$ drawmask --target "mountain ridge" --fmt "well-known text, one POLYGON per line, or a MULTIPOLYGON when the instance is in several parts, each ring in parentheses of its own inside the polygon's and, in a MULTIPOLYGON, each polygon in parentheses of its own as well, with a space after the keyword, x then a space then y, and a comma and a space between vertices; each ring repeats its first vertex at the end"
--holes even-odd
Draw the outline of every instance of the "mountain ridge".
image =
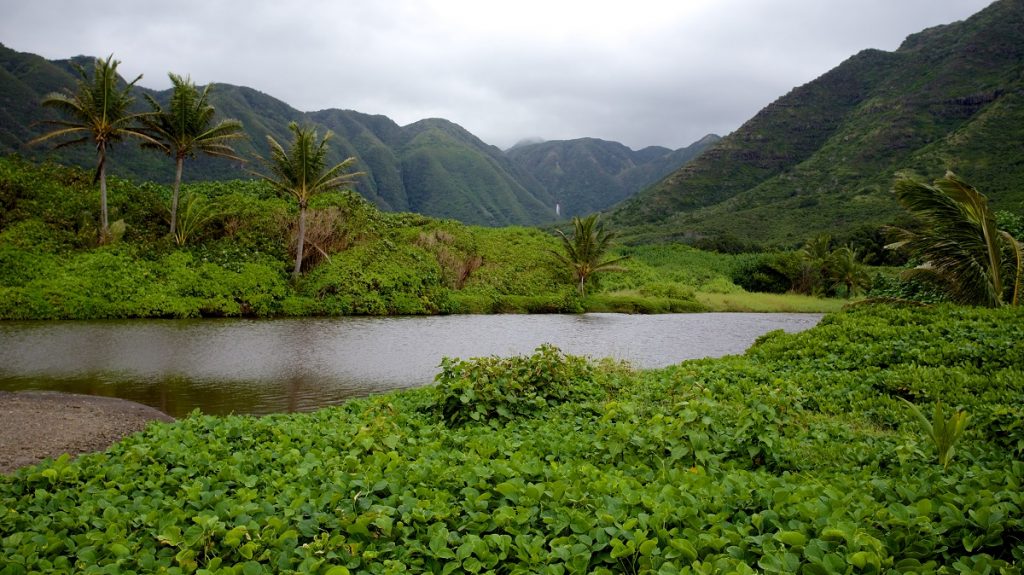
POLYGON ((794 246, 816 233, 830 233, 845 239, 905 218, 889 191, 893 178, 902 173, 932 179, 951 169, 984 192, 998 208, 1024 211, 1024 34, 1024 0, 999 0, 966 20, 927 29, 908 36, 896 51, 863 50, 814 80, 783 95, 693 161, 615 207, 608 218, 634 241, 698 240, 727 237, 764 245, 794 246))
MULTIPOLYGON (((270 95, 251 87, 215 83, 209 98, 219 116, 241 120, 249 137, 235 144, 242 157, 267 156, 266 135, 285 145, 291 138, 286 126, 291 122, 309 123, 334 133, 328 161, 337 162, 354 155, 368 176, 357 181, 356 190, 384 210, 419 212, 436 217, 449 217, 473 224, 496 226, 515 224, 531 225, 557 220, 555 195, 541 183, 548 175, 534 173, 499 148, 486 143, 457 124, 444 119, 427 118, 401 126, 386 116, 334 108, 305 113, 270 95)), ((87 146, 65 148, 57 152, 43 146, 30 147, 25 143, 42 133, 40 121, 54 116, 38 104, 46 94, 73 86, 76 78, 71 62, 88 65, 93 59, 85 56, 51 61, 33 54, 18 52, 0 43, 0 154, 13 152, 36 159, 51 158, 89 168, 95 160, 87 146)), ((640 191, 690 156, 665 148, 645 148, 645 163, 652 164, 647 172, 638 172, 627 182, 617 182, 614 192, 593 191, 583 204, 593 211, 608 209, 617 198, 640 191)), ((114 148, 109 168, 114 175, 167 183, 173 171, 161 157, 129 144, 114 148)), ((200 157, 186 164, 185 180, 247 178, 261 166, 200 157)), ((136 91, 166 103, 171 91, 139 87, 136 91)), ((548 143, 555 146, 575 146, 571 140, 548 143)), ((144 110, 140 97, 135 105, 144 110)))

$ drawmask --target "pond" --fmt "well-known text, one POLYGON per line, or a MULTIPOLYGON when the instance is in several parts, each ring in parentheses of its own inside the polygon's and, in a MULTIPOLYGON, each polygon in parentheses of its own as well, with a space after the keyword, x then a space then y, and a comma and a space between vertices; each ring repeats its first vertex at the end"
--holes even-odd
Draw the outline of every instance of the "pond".
POLYGON ((431 384, 443 357, 467 358, 494 355, 527 355, 544 342, 554 344, 566 353, 624 360, 639 368, 657 368, 692 359, 742 353, 762 334, 777 329, 794 332, 810 328, 820 320, 821 314, 774 314, 710 313, 702 314, 632 315, 613 314, 460 316, 377 318, 310 318, 263 320, 147 320, 68 322, 0 322, 0 391, 51 390, 125 398, 152 406, 178 418, 197 408, 209 414, 262 414, 311 410, 373 393, 431 384))

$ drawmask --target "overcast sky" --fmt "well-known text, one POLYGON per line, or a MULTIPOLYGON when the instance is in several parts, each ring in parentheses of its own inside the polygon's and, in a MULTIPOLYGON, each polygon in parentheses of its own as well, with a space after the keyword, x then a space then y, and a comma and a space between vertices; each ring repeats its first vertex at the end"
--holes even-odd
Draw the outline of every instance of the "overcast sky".
POLYGON ((709 133, 727 134, 791 88, 809 82, 864 48, 895 50, 908 33, 970 17, 992 0, 579 0, 362 0, 311 1, 211 0, 88 2, 77 0, 0 0, 0 44, 56 60, 81 54, 104 57, 113 53, 124 76, 144 75, 141 85, 156 89, 168 88, 167 71, 189 75, 199 84, 219 82, 250 86, 304 111, 338 108, 388 116, 402 125, 433 116, 454 121, 489 143, 506 148, 523 138, 564 139, 592 137, 618 141, 636 149, 651 145, 682 147, 709 133))

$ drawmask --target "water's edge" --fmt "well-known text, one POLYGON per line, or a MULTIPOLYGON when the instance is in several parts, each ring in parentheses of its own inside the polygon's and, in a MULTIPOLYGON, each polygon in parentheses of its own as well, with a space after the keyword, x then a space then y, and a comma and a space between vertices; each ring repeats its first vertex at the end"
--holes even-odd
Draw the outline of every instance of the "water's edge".
POLYGON ((823 314, 702 313, 698 314, 632 315, 621 314, 306 318, 277 319, 72 321, 0 323, 0 391, 47 390, 124 398, 149 405, 178 418, 197 408, 206 413, 267 413, 311 410, 363 395, 430 384, 443 357, 527 355, 540 344, 551 343, 569 354, 622 359, 639 368, 659 368, 689 359, 743 353, 759 335, 773 330, 800 331, 815 326, 823 314))

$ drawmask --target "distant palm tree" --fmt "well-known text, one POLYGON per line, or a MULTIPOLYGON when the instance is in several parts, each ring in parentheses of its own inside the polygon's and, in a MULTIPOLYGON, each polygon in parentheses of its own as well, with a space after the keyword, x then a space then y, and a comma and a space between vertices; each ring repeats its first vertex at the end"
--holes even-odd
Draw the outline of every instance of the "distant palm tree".
POLYGON ((128 136, 152 142, 154 140, 138 127, 137 123, 145 114, 130 113, 130 107, 134 99, 131 93, 133 86, 142 78, 141 74, 132 81, 119 87, 117 68, 120 62, 111 55, 105 60, 96 59, 91 79, 82 66, 74 65, 80 76, 74 91, 66 89, 61 93, 48 94, 42 101, 43 106, 52 107, 70 119, 48 120, 44 122, 59 127, 31 141, 30 145, 58 137, 69 136, 75 138, 58 144, 56 148, 83 143, 92 143, 97 149, 97 170, 94 180, 99 180, 101 208, 100 243, 106 243, 110 237, 107 202, 106 173, 107 152, 110 145, 128 136))
POLYGON ((296 282, 300 277, 305 239, 307 210, 309 201, 314 195, 336 189, 353 182, 357 176, 362 176, 363 172, 345 173, 357 160, 352 156, 327 170, 326 166, 327 144, 332 135, 329 130, 320 141, 314 127, 300 127, 293 121, 288 128, 294 133, 291 148, 287 151, 271 136, 267 136, 271 155, 263 161, 270 174, 255 174, 267 181, 280 192, 295 197, 299 206, 299 213, 296 254, 293 277, 296 282))
POLYGON ((831 248, 832 237, 825 232, 807 240, 798 252, 799 264, 798 272, 793 282, 793 291, 800 293, 812 295, 825 295, 827 288, 824 284, 824 280, 829 270, 829 265, 833 252, 831 248))
POLYGON ((1024 259, 1022 245, 1008 233, 997 228, 994 215, 988 206, 987 198, 950 171, 930 185, 907 178, 896 180, 894 191, 899 202, 922 222, 919 230, 893 229, 896 241, 887 247, 905 249, 924 263, 906 273, 906 277, 931 281, 944 287, 951 299, 958 303, 987 306, 1018 305, 1021 286, 1024 259))
POLYGON ((215 108, 207 102, 211 86, 207 85, 200 93, 190 78, 170 73, 169 77, 173 85, 173 91, 170 101, 169 110, 164 110, 152 96, 144 95, 154 112, 144 119, 145 126, 153 133, 157 141, 144 143, 144 147, 159 149, 175 159, 176 170, 172 193, 170 216, 170 235, 176 234, 179 193, 184 161, 188 157, 194 158, 198 152, 239 161, 243 161, 229 145, 228 141, 243 137, 242 124, 238 120, 226 119, 214 124, 215 108))
POLYGON ((573 217, 574 232, 571 238, 560 230, 556 230, 562 242, 562 252, 551 252, 559 261, 568 267, 577 286, 578 291, 581 296, 585 295, 585 284, 593 274, 610 271, 621 271, 622 268, 614 264, 627 258, 619 257, 602 261, 616 234, 603 228, 599 220, 598 214, 593 214, 584 218, 573 217))
POLYGON ((849 298, 857 295, 863 290, 871 286, 871 277, 864 265, 859 261, 857 252, 847 245, 833 250, 829 255, 827 263, 827 272, 833 283, 833 291, 839 284, 846 288, 846 297, 849 298))

